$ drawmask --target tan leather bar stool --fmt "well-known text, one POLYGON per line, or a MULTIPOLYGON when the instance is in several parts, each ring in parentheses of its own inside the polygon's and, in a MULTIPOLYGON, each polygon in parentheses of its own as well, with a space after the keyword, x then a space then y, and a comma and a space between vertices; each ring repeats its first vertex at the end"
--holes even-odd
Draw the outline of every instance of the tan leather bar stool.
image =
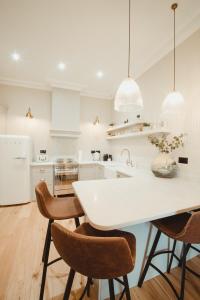
POLYGON ((36 186, 35 190, 38 207, 42 215, 49 220, 47 230, 42 259, 44 264, 43 269, 42 279, 40 293, 40 300, 44 299, 43 298, 45 284, 47 268, 50 265, 61 259, 62 258, 58 258, 50 262, 48 262, 50 248, 51 240, 51 224, 56 220, 61 220, 70 219, 74 218, 76 227, 80 226, 79 217, 84 216, 84 213, 77 197, 54 198, 49 192, 47 186, 45 182, 41 182, 36 186))
POLYGON ((135 236, 130 233, 118 230, 104 231, 96 230, 87 223, 84 223, 73 232, 71 232, 59 224, 53 223, 51 227, 53 241, 58 252, 63 259, 70 267, 70 271, 63 299, 68 300, 69 299, 74 277, 76 272, 88 277, 87 283, 80 300, 82 299, 88 290, 90 283, 90 278, 99 279, 107 279, 109 284, 110 298, 111 300, 115 300, 114 285, 114 279, 121 283, 124 287, 120 300, 126 293, 126 299, 129 300, 131 299, 128 281, 127 274, 133 270, 135 262, 136 246, 135 236), (123 280, 120 280, 119 277, 123 277, 123 280))
POLYGON ((143 283, 148 270, 150 266, 154 268, 160 275, 162 275, 172 289, 178 300, 184 300, 185 278, 185 274, 186 270, 190 271, 195 275, 199 276, 198 274, 186 266, 186 259, 188 251, 192 244, 200 244, 200 211, 198 212, 186 213, 153 221, 152 223, 158 230, 153 244, 148 258, 144 269, 138 283, 138 286, 141 287, 143 283), (173 258, 176 258, 179 262, 182 269, 181 278, 180 291, 179 295, 178 293, 167 276, 163 273, 152 263, 152 259, 156 256, 161 254, 165 254, 167 253, 171 253, 171 256, 168 268, 168 272, 170 272, 173 258), (173 248, 169 251, 155 251, 158 244, 160 237, 162 233, 174 240, 173 248), (175 250, 177 241, 183 241, 183 251, 181 259, 175 255, 175 250))

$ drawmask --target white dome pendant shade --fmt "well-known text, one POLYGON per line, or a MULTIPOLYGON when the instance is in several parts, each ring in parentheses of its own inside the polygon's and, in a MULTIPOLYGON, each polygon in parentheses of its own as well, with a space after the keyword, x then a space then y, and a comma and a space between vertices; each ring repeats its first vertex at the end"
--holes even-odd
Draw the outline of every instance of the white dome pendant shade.
POLYGON ((114 108, 116 111, 123 112, 135 112, 139 111, 143 109, 143 102, 139 86, 138 85, 130 75, 130 25, 131 27, 130 22, 131 0, 129 0, 129 37, 128 58, 128 77, 122 81, 116 93, 114 103, 114 108))
POLYGON ((140 90, 138 85, 131 77, 127 77, 129 78, 124 79, 120 85, 116 93, 115 98, 114 108, 116 111, 127 112, 140 111, 143 107, 143 102, 140 90))
POLYGON ((179 114, 184 113, 185 107, 185 102, 183 97, 181 93, 177 91, 176 90, 176 49, 175 30, 176 22, 175 16, 176 16, 175 12, 179 4, 175 3, 170 6, 174 13, 174 41, 173 58, 174 56, 173 63, 174 63, 173 68, 173 77, 174 82, 173 91, 169 93, 165 99, 164 100, 162 106, 162 113, 165 114, 179 114))
POLYGON ((162 105, 162 112, 165 113, 175 114, 179 113, 183 113, 184 111, 185 106, 185 102, 183 97, 181 93, 176 91, 172 91, 174 92, 169 93, 164 100, 163 104, 162 105))

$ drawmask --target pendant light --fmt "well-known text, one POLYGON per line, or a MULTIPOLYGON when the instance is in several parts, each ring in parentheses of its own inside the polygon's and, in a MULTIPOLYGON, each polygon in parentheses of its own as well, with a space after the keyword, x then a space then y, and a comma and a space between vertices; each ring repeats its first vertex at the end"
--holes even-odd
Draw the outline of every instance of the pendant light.
POLYGON ((171 9, 173 10, 174 16, 174 41, 173 60, 173 91, 168 94, 163 103, 162 108, 163 113, 180 113, 183 111, 184 105, 184 99, 180 92, 176 91, 176 38, 175 40, 176 34, 176 10, 179 4, 175 3, 173 5, 172 3, 171 9))
POLYGON ((128 77, 122 81, 115 95, 114 108, 117 111, 123 112, 127 112, 140 111, 143 107, 143 102, 139 86, 131 76, 130 73, 130 44, 130 33, 131 21, 130 23, 131 15, 131 0, 129 0, 129 33, 128 54, 128 77))

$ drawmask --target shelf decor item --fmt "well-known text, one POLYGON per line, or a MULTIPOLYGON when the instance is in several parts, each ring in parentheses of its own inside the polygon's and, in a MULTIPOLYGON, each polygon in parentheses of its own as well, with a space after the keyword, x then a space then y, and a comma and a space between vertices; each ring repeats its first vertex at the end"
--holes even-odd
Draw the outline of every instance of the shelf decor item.
POLYGON ((123 80, 118 88, 117 92, 116 92, 114 104, 114 108, 116 111, 125 112, 132 112, 139 111, 143 109, 143 101, 139 87, 135 80, 131 77, 130 66, 131 45, 131 31, 130 33, 131 27, 131 0, 129 0, 129 22, 128 27, 129 25, 128 38, 128 77, 123 80))
POLYGON ((180 147, 183 147, 183 138, 184 136, 185 135, 181 134, 177 136, 172 136, 172 137, 164 135, 159 136, 149 136, 149 141, 159 149, 159 154, 153 161, 151 167, 152 172, 153 172, 156 177, 168 178, 172 178, 176 176, 177 170, 177 166, 176 162, 170 155, 171 152, 180 147))

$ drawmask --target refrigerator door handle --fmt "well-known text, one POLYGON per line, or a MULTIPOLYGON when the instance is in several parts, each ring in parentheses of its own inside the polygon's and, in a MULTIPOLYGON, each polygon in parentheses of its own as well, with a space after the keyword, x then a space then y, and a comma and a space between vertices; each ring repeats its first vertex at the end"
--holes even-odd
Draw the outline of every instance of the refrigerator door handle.
POLYGON ((14 157, 14 159, 19 160, 25 160, 27 158, 25 157, 14 157))

